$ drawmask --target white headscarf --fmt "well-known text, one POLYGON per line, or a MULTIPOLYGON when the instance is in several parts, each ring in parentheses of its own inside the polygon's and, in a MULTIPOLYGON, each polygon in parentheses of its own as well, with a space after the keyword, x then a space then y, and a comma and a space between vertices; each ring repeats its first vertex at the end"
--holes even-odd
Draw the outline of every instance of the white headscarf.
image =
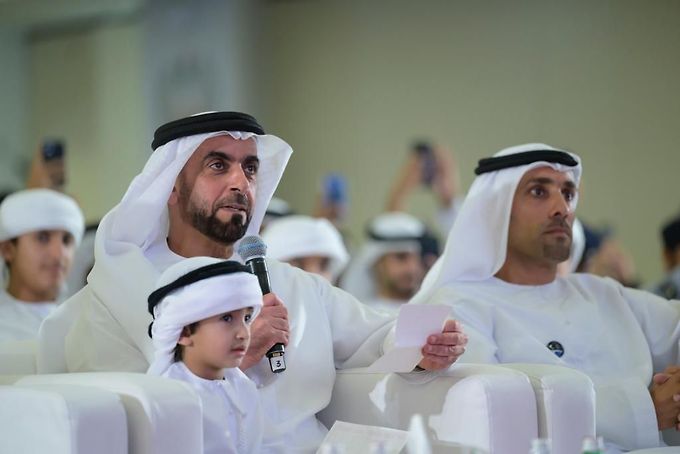
MULTIPOLYGON (((5 198, 0 205, 0 241, 10 240, 29 233, 42 230, 63 230, 68 232, 73 236, 76 247, 80 244, 84 233, 85 225, 83 213, 77 204, 72 198, 61 193, 50 189, 29 189, 12 193, 5 198)), ((8 283, 8 272, 4 260, 0 260, 0 288, 4 288, 8 283)))
POLYGON ((115 319, 123 326, 134 343, 150 360, 153 356, 153 350, 146 333, 149 318, 145 302, 162 270, 157 270, 144 254, 145 250, 155 242, 165 240, 168 230, 168 214, 167 203, 176 179, 188 160, 201 143, 210 138, 222 135, 229 135, 238 140, 254 138, 260 163, 257 180, 258 184, 252 217, 246 235, 257 234, 267 206, 279 182, 292 151, 287 143, 274 135, 257 135, 245 132, 221 131, 178 138, 158 147, 153 153, 140 174, 134 178, 121 202, 104 216, 99 226, 95 242, 95 265, 88 279, 89 286, 115 319))
MULTIPOLYGON (((262 305, 262 293, 256 276, 245 272, 238 272, 229 274, 219 275, 195 282, 172 292, 163 298, 159 304, 154 307, 154 319, 151 331, 155 355, 154 360, 148 370, 148 374, 161 375, 174 363, 174 351, 184 327, 213 316, 249 307, 253 308, 252 319, 258 315, 262 305)), ((209 257, 194 257, 182 261, 169 267, 159 278, 156 289, 160 288, 171 283, 190 272, 212 264, 223 262, 223 260, 209 257)))
POLYGON ((379 259, 388 253, 409 252, 420 253, 421 247, 420 238, 425 234, 425 225, 415 217, 403 212, 390 212, 379 215, 368 226, 369 234, 381 239, 370 238, 365 241, 355 258, 353 258, 341 283, 341 287, 355 296, 358 300, 366 302, 377 297, 377 292, 374 273, 374 266, 379 259))
POLYGON ((0 205, 0 241, 12 239, 28 233, 43 230, 63 230, 69 232, 74 238, 76 246, 80 243, 85 229, 84 215, 77 204, 71 197, 50 189, 29 189, 13 193, 6 197, 0 205))
MULTIPOLYGON (((443 254, 427 274, 419 292, 413 297, 412 302, 417 303, 427 301, 437 289, 446 284, 457 281, 482 281, 494 276, 505 262, 511 209, 516 188, 524 174, 530 170, 540 167, 550 167, 558 171, 572 174, 574 182, 578 187, 582 171, 580 159, 576 154, 569 153, 579 164, 574 167, 542 161, 481 174, 474 181, 461 208, 455 223, 449 234, 443 254)), ((548 150, 563 151, 548 145, 539 143, 532 143, 507 148, 495 154, 494 157, 510 155, 539 150, 548 150)), ((576 208, 577 200, 573 201, 576 208)))
POLYGON ((586 242, 585 233, 583 225, 579 220, 575 218, 572 227, 572 242, 569 261, 569 271, 573 273, 577 270, 578 266, 582 260, 585 249, 586 242))
POLYGON ((272 221, 261 237, 267 245, 267 256, 282 261, 286 261, 296 258, 312 256, 321 256, 330 258, 330 273, 334 281, 349 261, 349 255, 339 232, 327 219, 298 215, 291 215, 272 221))
POLYGON ((271 135, 260 136, 247 132, 222 131, 189 136, 173 140, 155 150, 142 171, 132 182, 119 205, 106 215, 102 223, 107 234, 108 246, 115 250, 114 242, 130 243, 144 249, 160 237, 167 234, 168 226, 168 217, 167 202, 178 175, 195 150, 207 139, 221 135, 228 135, 238 140, 255 139, 260 165, 257 178, 258 184, 251 221, 245 235, 257 235, 259 228, 270 200, 279 182, 292 151, 289 145, 278 137, 271 135), (130 220, 136 220, 136 225, 131 225, 130 220))
POLYGON ((273 217, 282 217, 292 215, 293 211, 288 202, 282 199, 276 197, 272 197, 267 208, 266 213, 267 215, 271 215, 273 217))

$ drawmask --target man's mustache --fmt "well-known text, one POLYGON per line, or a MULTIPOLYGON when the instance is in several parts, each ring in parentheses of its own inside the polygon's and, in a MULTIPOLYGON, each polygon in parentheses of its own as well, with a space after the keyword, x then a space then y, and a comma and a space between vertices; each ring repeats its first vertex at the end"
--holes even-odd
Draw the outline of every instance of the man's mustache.
POLYGON ((249 216, 251 212, 251 205, 249 200, 247 196, 241 193, 236 193, 230 197, 226 197, 217 201, 213 210, 213 214, 215 214, 219 208, 226 207, 231 207, 244 210, 249 216))
POLYGON ((544 231, 549 231, 553 229, 560 228, 565 230, 568 234, 571 239, 572 235, 572 226, 567 222, 566 218, 556 218, 552 220, 545 226, 544 231))

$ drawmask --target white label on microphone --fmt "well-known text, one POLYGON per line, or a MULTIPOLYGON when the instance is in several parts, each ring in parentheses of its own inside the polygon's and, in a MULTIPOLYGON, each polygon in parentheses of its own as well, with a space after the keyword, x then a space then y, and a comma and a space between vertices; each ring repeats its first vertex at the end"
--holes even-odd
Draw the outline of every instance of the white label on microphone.
POLYGON ((278 372, 286 370, 285 359, 283 354, 275 354, 268 358, 270 363, 270 367, 273 372, 278 372))

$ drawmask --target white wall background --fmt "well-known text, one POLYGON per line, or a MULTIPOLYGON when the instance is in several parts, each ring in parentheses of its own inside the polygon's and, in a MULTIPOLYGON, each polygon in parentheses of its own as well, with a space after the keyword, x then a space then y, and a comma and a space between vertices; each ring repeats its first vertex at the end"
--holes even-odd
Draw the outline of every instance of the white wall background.
MULTIPOLYGON (((585 178, 579 214, 590 223, 612 225, 626 247, 631 251, 645 281, 661 276, 658 226, 680 208, 680 76, 680 3, 671 1, 640 2, 633 0, 572 1, 532 0, 509 2, 500 0, 415 2, 398 1, 270 2, 265 19, 270 53, 263 87, 267 90, 269 127, 292 142, 296 151, 279 193, 305 211, 312 206, 316 181, 328 170, 342 171, 351 177, 352 230, 359 233, 366 218, 377 213, 412 138, 426 136, 450 146, 456 154, 465 188, 471 181, 476 160, 507 146, 530 141, 542 141, 572 149, 583 157, 585 178)), ((427 216, 435 209, 431 199, 422 194, 413 201, 412 211, 427 216)))

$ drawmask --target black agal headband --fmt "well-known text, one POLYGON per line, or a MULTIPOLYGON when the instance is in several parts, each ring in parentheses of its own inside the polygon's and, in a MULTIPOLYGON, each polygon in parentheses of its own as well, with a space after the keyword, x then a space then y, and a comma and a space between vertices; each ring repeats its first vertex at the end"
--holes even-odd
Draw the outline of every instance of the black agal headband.
POLYGON ((254 117, 244 113, 236 112, 211 112, 209 113, 201 114, 172 121, 161 126, 155 131, 152 146, 153 151, 169 142, 178 138, 199 134, 222 131, 237 131, 248 132, 260 135, 265 134, 264 130, 254 117))
MULTIPOLYGON (((223 261, 198 268, 189 272, 170 283, 153 291, 148 298, 148 311, 154 318, 154 308, 169 294, 174 291, 202 280, 218 276, 240 272, 252 274, 250 268, 247 266, 235 261, 223 261)), ((151 323, 149 329, 149 337, 151 337, 151 323)))
POLYGON ((390 236, 381 234, 369 228, 366 231, 367 236, 371 239, 375 241, 388 242, 398 242, 419 241, 423 238, 423 234, 417 235, 406 235, 390 236))
POLYGON ((475 175, 479 175, 486 173, 542 161, 561 164, 572 167, 578 166, 578 162, 567 152, 555 150, 535 150, 514 154, 480 159, 475 170, 475 175))

